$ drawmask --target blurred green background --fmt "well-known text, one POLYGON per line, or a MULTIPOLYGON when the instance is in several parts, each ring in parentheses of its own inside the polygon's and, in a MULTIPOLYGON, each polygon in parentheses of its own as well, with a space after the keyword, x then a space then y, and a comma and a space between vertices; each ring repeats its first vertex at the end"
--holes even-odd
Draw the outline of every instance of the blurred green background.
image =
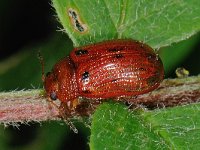
MULTIPOLYGON (((5 91, 27 89, 38 88, 42 88, 41 75, 41 66, 37 58, 38 49, 40 50, 45 60, 45 72, 50 71, 53 65, 61 58, 67 55, 73 47, 73 44, 66 34, 57 30, 63 29, 57 20, 55 11, 51 5, 51 1, 47 0, 31 0, 33 1, 18 0, 14 1, 10 0, 0 0, 0 53, 1 51, 0 60, 0 91, 5 91)), ((22 125, 14 127, 10 126, 5 128, 2 124, 0 127, 0 149, 21 149, 50 149, 89 149, 88 142, 90 132, 89 128, 84 125, 84 123, 76 123, 77 127, 79 130, 79 134, 75 134, 64 124, 60 122, 42 122, 40 123, 30 123, 27 125, 22 125)), ((196 75, 200 73, 200 34, 196 34, 188 39, 179 43, 172 44, 172 46, 159 49, 159 53, 163 61, 165 68, 165 78, 171 77, 175 77, 175 69, 178 67, 183 67, 189 70, 191 75, 196 75)))

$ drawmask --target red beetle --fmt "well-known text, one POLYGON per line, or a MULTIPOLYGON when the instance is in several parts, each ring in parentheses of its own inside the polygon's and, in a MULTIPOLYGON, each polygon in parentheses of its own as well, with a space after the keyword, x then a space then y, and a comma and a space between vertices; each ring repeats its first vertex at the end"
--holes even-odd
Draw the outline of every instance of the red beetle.
POLYGON ((111 98, 118 99, 121 97, 127 97, 134 96, 146 93, 151 91, 157 88, 162 80, 164 75, 164 71, 162 62, 157 54, 147 45, 138 41, 130 40, 112 40, 99 43, 81 47, 76 48, 71 52, 69 56, 61 60, 56 64, 51 72, 47 74, 44 80, 44 87, 46 91, 47 96, 52 100, 59 99, 63 103, 67 104, 69 110, 74 109, 78 104, 78 97, 84 97, 90 99, 104 99, 111 98))

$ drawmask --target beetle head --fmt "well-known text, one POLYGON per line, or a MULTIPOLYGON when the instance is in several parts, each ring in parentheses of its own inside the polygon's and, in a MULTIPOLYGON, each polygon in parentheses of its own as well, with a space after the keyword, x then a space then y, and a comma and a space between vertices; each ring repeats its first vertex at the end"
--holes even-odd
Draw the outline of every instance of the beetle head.
POLYGON ((72 101, 78 96, 77 81, 76 82, 75 68, 74 64, 70 59, 69 57, 65 57, 55 64, 51 72, 47 73, 45 77, 44 78, 44 87, 46 92, 46 96, 51 99, 54 100, 58 99, 62 102, 67 102, 72 101))
POLYGON ((48 97, 52 100, 56 100, 57 98, 58 86, 58 82, 56 77, 53 72, 48 72, 45 77, 44 82, 44 86, 46 93, 47 97, 48 97))

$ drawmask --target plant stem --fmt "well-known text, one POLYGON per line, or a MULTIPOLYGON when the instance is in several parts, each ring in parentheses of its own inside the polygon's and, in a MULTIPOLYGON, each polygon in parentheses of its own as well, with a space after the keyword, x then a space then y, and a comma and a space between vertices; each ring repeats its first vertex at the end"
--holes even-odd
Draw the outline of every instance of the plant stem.
POLYGON ((18 91, 4 92, 0 93, 0 123, 8 124, 16 122, 21 122, 23 123, 31 121, 37 121, 54 120, 59 119, 58 116, 58 110, 56 110, 56 108, 50 106, 43 96, 41 96, 41 94, 42 90, 26 90, 28 91, 20 90, 22 91, 18 91))
MULTIPOLYGON (((41 95, 42 91, 41 89, 36 90, 31 90, 23 91, 25 90, 18 91, 4 92, 0 93, 0 123, 7 124, 18 122, 25 123, 25 122, 34 121, 58 120, 60 120, 59 115, 59 110, 52 105, 46 100, 44 96, 41 95)), ((200 76, 193 76, 193 77, 170 79, 165 79, 161 84, 158 89, 146 94, 137 96, 136 98, 127 99, 125 98, 120 101, 128 101, 132 106, 139 105, 144 105, 149 108, 166 107, 172 107, 196 102, 200 102, 200 76)), ((87 105, 81 104, 82 106, 74 112, 73 117, 82 116, 80 112, 84 109, 84 114, 91 115, 95 109, 101 102, 94 100, 87 100, 87 105)), ((56 105, 60 105, 58 100, 56 105)))
POLYGON ((159 88, 154 91, 147 94, 141 95, 139 96, 135 99, 130 100, 130 103, 137 104, 141 104, 146 106, 149 108, 153 108, 172 107, 186 104, 198 102, 200 101, 200 74, 199 76, 195 76, 183 78, 167 79, 164 80, 159 87, 159 88))

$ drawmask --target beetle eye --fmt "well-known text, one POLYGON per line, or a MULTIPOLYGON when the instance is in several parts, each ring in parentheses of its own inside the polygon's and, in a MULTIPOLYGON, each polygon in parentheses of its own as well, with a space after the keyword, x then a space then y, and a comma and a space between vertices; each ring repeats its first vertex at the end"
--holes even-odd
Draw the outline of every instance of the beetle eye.
POLYGON ((75 54, 78 56, 86 54, 88 54, 88 50, 82 49, 78 49, 80 50, 75 51, 75 54))
POLYGON ((56 92, 54 91, 52 92, 51 92, 50 96, 51 100, 56 100, 57 98, 56 92))

